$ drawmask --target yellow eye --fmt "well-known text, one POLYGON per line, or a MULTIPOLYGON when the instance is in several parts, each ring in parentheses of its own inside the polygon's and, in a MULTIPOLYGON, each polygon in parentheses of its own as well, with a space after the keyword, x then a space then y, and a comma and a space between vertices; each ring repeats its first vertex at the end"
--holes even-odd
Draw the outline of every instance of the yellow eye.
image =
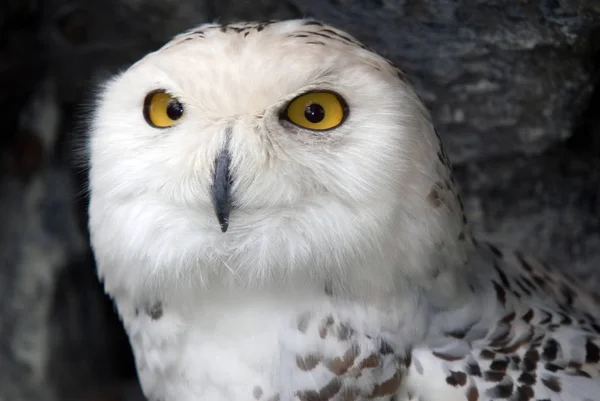
POLYGON ((143 111, 144 117, 148 124, 157 128, 164 128, 172 126, 181 118, 184 112, 183 106, 176 98, 162 90, 150 92, 145 98, 143 111))
POLYGON ((303 128, 320 131, 327 130, 337 127, 343 122, 347 115, 348 109, 347 105, 343 99, 335 93, 323 91, 316 91, 301 95, 291 101, 286 110, 286 116, 289 121, 303 128))

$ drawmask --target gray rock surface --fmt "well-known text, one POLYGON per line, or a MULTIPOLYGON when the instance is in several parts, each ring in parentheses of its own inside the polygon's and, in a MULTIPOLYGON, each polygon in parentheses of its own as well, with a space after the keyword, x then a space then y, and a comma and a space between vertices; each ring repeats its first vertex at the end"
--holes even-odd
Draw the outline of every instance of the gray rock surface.
POLYGON ((77 143, 83 140, 80 114, 92 103, 94 86, 184 29, 207 21, 260 20, 311 16, 343 28, 403 68, 431 110, 457 172, 469 217, 478 233, 497 242, 524 248, 582 277, 592 289, 600 285, 600 93, 600 3, 596 0, 219 0, 105 0, 6 0, 0 4, 0 107, 3 125, 0 141, 0 287, 4 302, 0 304, 0 400, 139 400, 129 349, 120 325, 95 278, 86 232, 85 170, 72 162, 77 143))

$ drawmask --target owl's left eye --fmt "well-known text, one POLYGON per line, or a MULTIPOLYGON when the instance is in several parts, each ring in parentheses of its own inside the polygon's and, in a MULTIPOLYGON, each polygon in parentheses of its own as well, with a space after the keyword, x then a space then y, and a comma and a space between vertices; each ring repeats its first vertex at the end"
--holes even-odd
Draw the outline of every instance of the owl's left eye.
POLYGON ((324 131, 338 127, 346 119, 348 112, 348 107, 344 100, 340 96, 335 93, 327 91, 312 91, 299 96, 292 100, 288 105, 284 113, 283 117, 294 124, 303 128, 319 131, 324 131))
POLYGON ((177 99, 168 93, 162 90, 158 90, 150 93, 145 97, 143 112, 144 117, 147 123, 152 126, 158 128, 166 128, 174 125, 184 115, 184 107, 177 99))

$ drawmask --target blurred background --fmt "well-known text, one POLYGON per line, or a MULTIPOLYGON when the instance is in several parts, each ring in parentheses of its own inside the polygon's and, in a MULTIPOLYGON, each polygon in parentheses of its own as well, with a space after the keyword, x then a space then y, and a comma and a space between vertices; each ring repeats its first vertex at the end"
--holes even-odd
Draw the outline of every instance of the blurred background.
POLYGON ((71 0, 0 0, 0 227, 0 401, 90 400, 125 401, 141 400, 129 346, 113 308, 96 279, 86 231, 86 170, 74 162, 74 148, 86 138, 82 113, 93 104, 93 94, 98 83, 166 42, 173 34, 204 22, 314 17, 344 29, 404 69, 431 110, 464 192, 469 217, 477 233, 509 246, 519 246, 583 278, 590 289, 600 286, 600 0, 71 0))

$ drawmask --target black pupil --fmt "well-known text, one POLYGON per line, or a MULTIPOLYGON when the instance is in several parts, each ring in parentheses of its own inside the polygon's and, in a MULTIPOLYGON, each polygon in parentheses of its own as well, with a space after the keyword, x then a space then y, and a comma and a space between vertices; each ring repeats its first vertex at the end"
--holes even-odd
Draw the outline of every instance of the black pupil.
POLYGON ((307 120, 312 123, 319 123, 324 119, 325 115, 325 111, 322 106, 316 103, 312 103, 305 107, 304 115, 307 120))
POLYGON ((180 118, 182 116, 183 112, 183 108, 182 104, 175 100, 172 100, 167 106, 166 112, 168 117, 172 120, 176 120, 180 118))

